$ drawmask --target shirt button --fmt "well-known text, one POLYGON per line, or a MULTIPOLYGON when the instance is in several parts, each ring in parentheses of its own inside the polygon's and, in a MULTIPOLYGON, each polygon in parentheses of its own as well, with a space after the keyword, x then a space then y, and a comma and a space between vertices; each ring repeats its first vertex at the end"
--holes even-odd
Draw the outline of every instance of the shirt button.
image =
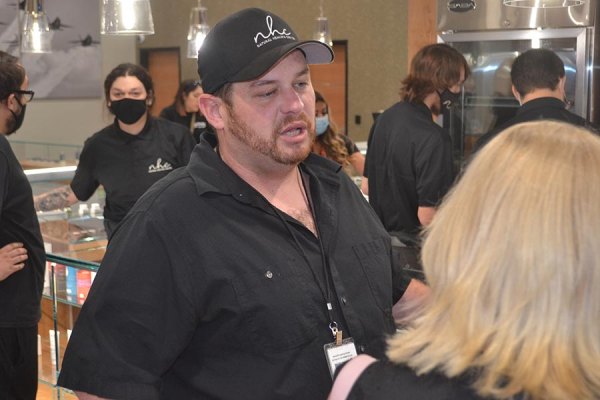
POLYGON ((366 351, 366 347, 364 345, 360 345, 359 347, 359 351, 362 353, 364 353, 366 351))
POLYGON ((265 274, 265 277, 269 279, 271 279, 273 277, 273 273, 271 271, 267 271, 265 274))
POLYGON ((341 298, 341 301, 343 305, 346 305, 347 301, 345 297, 343 295, 341 298))

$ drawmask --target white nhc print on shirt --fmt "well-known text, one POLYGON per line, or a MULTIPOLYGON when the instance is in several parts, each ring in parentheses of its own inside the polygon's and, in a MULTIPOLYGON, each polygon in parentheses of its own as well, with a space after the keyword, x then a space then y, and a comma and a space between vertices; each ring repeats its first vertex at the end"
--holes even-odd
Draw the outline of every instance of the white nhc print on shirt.
POLYGON ((162 162, 162 158, 159 157, 156 162, 157 163, 149 165, 148 169, 148 173, 152 173, 165 171, 172 170, 173 166, 168 162, 162 162))

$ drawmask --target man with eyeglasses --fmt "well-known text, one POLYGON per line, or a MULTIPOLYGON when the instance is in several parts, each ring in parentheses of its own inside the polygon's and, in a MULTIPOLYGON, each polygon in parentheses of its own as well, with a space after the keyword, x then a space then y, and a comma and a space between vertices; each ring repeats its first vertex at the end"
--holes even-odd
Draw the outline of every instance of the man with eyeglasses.
POLYGON ((45 257, 42 237, 33 204, 32 189, 6 137, 19 129, 23 122, 27 103, 33 99, 34 93, 28 89, 28 80, 25 70, 14 57, 0 51, 0 399, 14 399, 35 400, 37 390, 37 325, 41 315, 40 304, 44 278, 45 257))

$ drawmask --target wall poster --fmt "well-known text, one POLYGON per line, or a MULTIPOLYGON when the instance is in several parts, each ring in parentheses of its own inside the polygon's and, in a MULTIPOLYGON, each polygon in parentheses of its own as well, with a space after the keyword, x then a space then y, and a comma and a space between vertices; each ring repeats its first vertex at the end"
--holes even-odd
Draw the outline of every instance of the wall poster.
POLYGON ((29 87, 34 90, 36 99, 98 98, 102 96, 102 71, 100 37, 99 0, 47 0, 43 3, 52 34, 52 52, 42 54, 20 53, 19 44, 19 16, 23 17, 26 0, 0 0, 0 49, 18 57, 26 68, 29 79, 29 87))

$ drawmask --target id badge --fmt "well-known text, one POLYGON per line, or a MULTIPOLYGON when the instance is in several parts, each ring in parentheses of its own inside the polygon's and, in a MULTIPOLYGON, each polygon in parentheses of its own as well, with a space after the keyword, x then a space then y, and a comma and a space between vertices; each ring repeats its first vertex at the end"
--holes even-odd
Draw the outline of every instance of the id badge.
POLYGON ((329 343, 324 345, 324 350, 327 362, 330 372, 332 379, 338 366, 351 359, 357 356, 357 351, 353 339, 350 337, 343 340, 341 344, 336 344, 336 342, 329 343))

